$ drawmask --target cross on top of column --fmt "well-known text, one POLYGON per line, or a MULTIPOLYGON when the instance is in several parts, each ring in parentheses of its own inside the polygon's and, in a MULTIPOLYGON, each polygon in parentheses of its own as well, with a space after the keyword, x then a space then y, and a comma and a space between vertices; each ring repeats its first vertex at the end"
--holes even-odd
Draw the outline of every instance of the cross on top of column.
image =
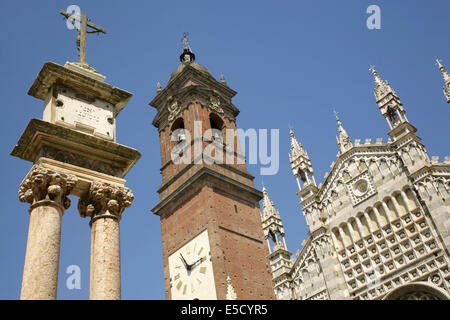
POLYGON ((102 33, 106 34, 106 30, 103 28, 91 22, 87 17, 86 13, 75 14, 71 14, 63 10, 60 10, 60 14, 64 16, 78 31, 77 38, 77 48, 80 52, 79 57, 80 61, 79 61, 81 65, 88 65, 86 61, 86 37, 88 33, 102 33), (91 28, 91 31, 88 31, 87 27, 91 28), (79 22, 75 23, 74 21, 79 22))

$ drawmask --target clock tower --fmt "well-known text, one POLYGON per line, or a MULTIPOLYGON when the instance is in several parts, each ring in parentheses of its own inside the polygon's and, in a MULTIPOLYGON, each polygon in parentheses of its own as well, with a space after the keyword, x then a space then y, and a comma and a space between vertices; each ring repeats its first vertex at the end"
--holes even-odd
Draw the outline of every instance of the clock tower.
POLYGON ((259 202, 264 195, 254 188, 253 177, 246 169, 245 158, 242 154, 236 132, 236 118, 240 111, 230 102, 236 92, 228 87, 223 76, 218 82, 207 69, 195 62, 195 56, 184 37, 183 52, 180 57, 181 63, 171 75, 164 90, 159 83, 157 95, 149 104, 158 110, 152 124, 159 130, 160 143, 162 184, 158 190, 160 201, 151 211, 160 217, 166 299, 225 299, 231 297, 239 299, 275 299, 270 268, 267 258, 269 254, 262 231, 259 202))

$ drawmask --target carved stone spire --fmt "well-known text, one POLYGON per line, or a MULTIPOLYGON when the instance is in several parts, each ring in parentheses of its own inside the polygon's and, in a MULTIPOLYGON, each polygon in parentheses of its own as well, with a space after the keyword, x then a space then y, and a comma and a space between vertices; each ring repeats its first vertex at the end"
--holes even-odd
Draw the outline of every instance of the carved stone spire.
POLYGON ((338 126, 338 131, 339 135, 340 136, 336 137, 337 141, 342 153, 346 152, 348 150, 353 147, 351 140, 345 129, 344 129, 336 111, 334 111, 334 112, 338 126))
POLYGON ((443 76, 444 82, 443 91, 444 95, 446 98, 448 103, 450 104, 450 77, 444 66, 442 65, 440 60, 438 59, 436 59, 437 65, 443 76))
POLYGON ((78 179, 74 176, 61 173, 35 165, 22 183, 19 189, 19 198, 21 202, 26 202, 33 205, 41 201, 52 201, 67 210, 70 206, 70 200, 67 198, 78 179))
POLYGON ((298 178, 299 176, 305 185, 312 183, 314 186, 316 185, 314 177, 314 172, 312 167, 311 162, 307 153, 303 148, 301 144, 299 143, 295 137, 294 132, 290 129, 291 144, 291 148, 289 156, 292 170, 293 170, 293 174, 297 179, 299 185, 299 189, 301 189, 300 185, 298 178))
POLYGON ((296 159, 298 157, 304 155, 302 156, 307 156, 307 154, 305 150, 303 148, 301 144, 301 143, 298 142, 292 129, 290 129, 291 145, 290 155, 290 159, 291 161, 296 159))
POLYGON ((375 85, 374 94, 377 101, 384 97, 386 94, 390 92, 396 95, 395 91, 391 88, 388 81, 386 80, 382 80, 376 70, 374 66, 371 66, 370 69, 374 77, 375 83, 375 85))
POLYGON ((277 217, 275 218, 281 219, 279 213, 275 208, 273 203, 269 198, 268 193, 265 187, 263 185, 263 219, 267 219, 272 216, 277 217))
POLYGON ((382 114, 386 119, 391 130, 399 125, 404 122, 408 122, 407 117, 406 119, 405 111, 395 91, 394 91, 386 80, 382 80, 373 66, 371 66, 370 69, 374 77, 375 81, 374 95, 377 103, 382 114))
MULTIPOLYGON (((274 204, 269 198, 268 193, 265 187, 263 185, 263 197, 262 220, 262 226, 265 237, 265 240, 271 238, 274 244, 273 251, 281 249, 283 250, 287 250, 285 239, 285 233, 283 224, 279 212, 275 208, 274 204), (278 240, 281 236, 282 241, 278 240)), ((269 250, 273 249, 268 241, 269 250)))

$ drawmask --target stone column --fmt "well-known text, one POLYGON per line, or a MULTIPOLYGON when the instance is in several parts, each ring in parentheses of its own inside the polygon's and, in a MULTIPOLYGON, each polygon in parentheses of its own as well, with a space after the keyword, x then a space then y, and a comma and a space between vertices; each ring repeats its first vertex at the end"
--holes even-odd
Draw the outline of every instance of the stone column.
MULTIPOLYGON (((383 200, 381 203, 383 209, 386 213, 387 216, 392 216, 391 210, 390 209, 387 205, 387 203, 383 200)), ((398 218, 398 216, 395 211, 393 214, 394 216, 393 222, 394 221, 398 218)))
POLYGON ((394 208, 396 212, 398 217, 400 218, 401 216, 401 211, 398 203, 395 197, 391 196, 388 198, 390 198, 394 206, 394 208))
POLYGON ((346 222, 348 230, 349 230, 350 236, 353 241, 354 245, 358 241, 357 234, 354 229, 350 221, 348 222, 346 222))
POLYGON ((67 196, 75 185, 77 179, 73 176, 60 173, 35 165, 21 184, 19 191, 19 195, 20 201, 30 203, 30 219, 26 252, 21 292, 20 299, 31 299, 35 300, 40 299, 56 299, 60 251, 61 228, 62 216, 65 209, 69 208, 70 202, 67 196))
POLYGON ((270 243, 268 236, 266 239, 269 251, 269 255, 270 254, 272 253, 270 243))
MULTIPOLYGON (((357 216, 355 216, 355 219, 360 233, 361 237, 362 238, 366 237, 368 234, 369 233, 365 234, 364 233, 364 226, 363 226, 361 221, 359 217, 357 216)), ((369 227, 368 228, 369 230, 369 227)))
POLYGON ((332 241, 334 242, 336 251, 341 251, 345 246, 343 242, 342 240, 342 248, 340 248, 339 241, 337 238, 335 233, 333 232, 335 231, 330 230, 331 238, 332 236, 332 241))
POLYGON ((372 233, 376 230, 372 225, 372 221, 369 215, 366 211, 363 211, 363 214, 367 222, 368 228, 370 233, 372 233))
POLYGON ((342 227, 339 226, 338 229, 340 235, 342 239, 342 241, 344 248, 345 248, 351 244, 351 240, 348 240, 346 235, 342 227))
POLYGON ((379 211, 376 207, 375 205, 372 207, 371 208, 374 213, 375 218, 381 230, 385 225, 386 225, 390 223, 391 221, 390 217, 388 213, 386 213, 386 223, 384 226, 382 223, 382 217, 379 211))
POLYGON ((93 182, 84 196, 80 198, 78 206, 81 217, 91 217, 90 225, 91 229, 91 249, 90 282, 90 299, 95 300, 116 300, 121 299, 121 279, 120 256, 120 228, 119 223, 124 209, 130 206, 134 198, 131 190, 122 186, 114 185, 106 183, 93 182))
POLYGON ((400 192, 400 196, 401 195, 403 201, 404 201, 406 209, 409 212, 413 211, 412 210, 411 206, 410 206, 408 198, 406 194, 402 189, 400 192))

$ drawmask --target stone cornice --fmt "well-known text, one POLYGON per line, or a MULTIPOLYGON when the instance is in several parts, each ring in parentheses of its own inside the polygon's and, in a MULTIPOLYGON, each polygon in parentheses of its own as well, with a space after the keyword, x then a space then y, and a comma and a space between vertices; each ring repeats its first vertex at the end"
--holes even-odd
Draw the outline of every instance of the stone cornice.
POLYGON ((101 99, 107 101, 115 106, 115 112, 114 116, 116 117, 125 106, 131 98, 132 94, 124 90, 112 86, 106 83, 80 73, 52 62, 46 62, 27 93, 37 99, 45 100, 49 90, 53 84, 62 84, 81 92, 85 95, 89 97, 101 99))
POLYGON ((122 178, 131 169, 141 156, 137 150, 106 140, 61 126, 37 119, 32 119, 25 130, 10 155, 12 155, 28 161, 35 162, 39 157, 44 156, 50 158, 55 155, 57 160, 79 166, 83 166, 90 169, 122 178), (47 148, 47 154, 42 154, 43 150, 47 148), (58 159, 60 155, 65 159, 58 159))
POLYGON ((442 163, 438 163, 436 164, 428 165, 423 167, 412 173, 411 172, 411 177, 415 183, 419 182, 426 178, 428 176, 448 176, 450 179, 450 164, 442 163))
POLYGON ((165 198, 156 206, 151 210, 154 214, 158 215, 159 211, 164 207, 173 201, 179 198, 180 194, 184 192, 190 188, 196 181, 203 178, 207 176, 211 176, 216 178, 224 182, 231 184, 236 187, 253 195, 258 201, 263 198, 263 194, 258 190, 254 188, 234 180, 211 169, 206 167, 202 167, 189 179, 181 185, 174 191, 170 195, 165 198))
MULTIPOLYGON (((208 156, 204 155, 200 155, 198 158, 194 159, 192 163, 187 164, 185 167, 174 175, 165 183, 158 188, 157 192, 160 193, 162 192, 174 182, 177 180, 185 173, 196 164, 197 161, 201 162, 205 159, 209 160, 212 164, 214 161, 214 159, 208 156)), ((254 180, 254 176, 235 167, 231 165, 227 164, 216 164, 215 165, 222 167, 244 177, 253 181, 254 180)), ((172 160, 169 160, 160 170, 164 170, 169 164, 173 164, 172 160)))
POLYGON ((215 96, 222 102, 219 106, 223 109, 224 117, 232 121, 234 121, 239 112, 238 108, 232 104, 231 100, 221 95, 214 89, 198 85, 192 85, 182 88, 181 88, 160 105, 157 108, 157 113, 152 122, 153 125, 161 131, 177 118, 176 115, 173 120, 169 121, 169 104, 175 101, 181 103, 176 113, 177 115, 181 114, 184 110, 189 108, 191 104, 198 103, 202 107, 211 109, 212 112, 218 112, 211 107, 208 101, 211 97, 215 96), (201 101, 202 98, 205 101, 201 101))
POLYGON ((149 105, 154 107, 158 109, 161 104, 164 104, 168 97, 172 95, 186 82, 193 79, 197 80, 200 84, 202 86, 213 88, 220 92, 226 97, 230 99, 238 93, 227 86, 217 81, 211 76, 197 70, 190 65, 186 65, 184 69, 171 81, 168 84, 149 104, 149 105))
MULTIPOLYGON (((275 256, 279 254, 284 254, 290 257, 291 255, 292 257, 292 252, 289 251, 282 248, 278 248, 278 249, 274 251, 267 256, 269 260, 275 256)), ((290 259, 289 261, 291 261, 290 259)))
POLYGON ((392 137, 396 136, 397 135, 402 131, 408 128, 409 132, 413 133, 417 132, 417 128, 416 128, 410 123, 406 121, 401 123, 388 132, 388 135, 392 137))

